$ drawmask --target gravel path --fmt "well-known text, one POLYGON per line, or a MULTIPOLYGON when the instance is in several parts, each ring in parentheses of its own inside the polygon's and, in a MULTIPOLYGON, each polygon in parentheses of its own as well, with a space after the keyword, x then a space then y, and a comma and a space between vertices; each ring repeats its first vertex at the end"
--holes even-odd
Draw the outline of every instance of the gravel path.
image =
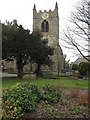
MULTIPOLYGON (((88 90, 86 89, 79 89, 79 91, 78 92, 82 94, 84 94, 88 93, 88 90)), ((66 95, 70 95, 71 90, 69 89, 64 89, 64 91, 66 95)))

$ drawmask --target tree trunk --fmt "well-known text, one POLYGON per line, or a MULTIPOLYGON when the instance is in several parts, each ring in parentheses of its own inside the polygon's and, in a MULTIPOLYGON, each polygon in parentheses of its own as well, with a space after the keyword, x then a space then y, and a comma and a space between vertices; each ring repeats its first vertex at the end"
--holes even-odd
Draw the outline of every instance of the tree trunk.
POLYGON ((23 78, 23 68, 19 68, 21 69, 18 69, 18 78, 23 78))
POLYGON ((39 64, 37 64, 37 68, 35 72, 37 76, 41 76, 42 75, 41 70, 41 65, 39 64))
POLYGON ((23 69, 22 60, 18 59, 20 60, 17 60, 17 66, 18 78, 22 78, 23 76, 23 69))

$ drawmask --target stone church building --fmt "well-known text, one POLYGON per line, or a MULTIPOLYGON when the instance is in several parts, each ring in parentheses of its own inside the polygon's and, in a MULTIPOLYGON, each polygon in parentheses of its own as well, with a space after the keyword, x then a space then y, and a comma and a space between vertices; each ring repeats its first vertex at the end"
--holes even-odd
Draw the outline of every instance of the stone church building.
POLYGON ((48 40, 48 44, 53 47, 55 48, 55 52, 53 56, 52 55, 52 59, 54 63, 50 69, 50 70, 55 71, 63 69, 63 53, 61 48, 59 44, 59 17, 58 10, 58 6, 57 1, 55 7, 54 11, 49 10, 49 11, 44 10, 44 12, 41 11, 41 10, 38 12, 37 12, 35 4, 34 3, 33 14, 33 31, 36 27, 40 29, 43 35, 43 38, 47 38, 48 40))
MULTIPOLYGON (((60 72, 62 68, 63 70, 63 53, 61 48, 59 44, 59 21, 58 6, 57 1, 55 7, 54 11, 49 10, 49 11, 44 10, 44 12, 41 11, 41 10, 38 12, 37 12, 35 4, 34 3, 33 12, 33 30, 37 27, 39 29, 40 29, 43 35, 43 38, 47 38, 48 40, 48 45, 49 45, 55 48, 54 55, 52 56, 51 57, 54 63, 49 69, 47 66, 42 66, 42 70, 47 71, 45 70, 57 71, 59 70, 60 72)), ((15 62, 16 64, 15 59, 14 61, 6 62, 4 62, 5 68, 6 69, 14 69, 12 70, 16 71, 16 67, 15 62)), ((30 71, 30 63, 29 65, 25 65, 24 70, 25 71, 30 71)), ((35 64, 32 65, 32 69, 34 72, 35 68, 35 64)))

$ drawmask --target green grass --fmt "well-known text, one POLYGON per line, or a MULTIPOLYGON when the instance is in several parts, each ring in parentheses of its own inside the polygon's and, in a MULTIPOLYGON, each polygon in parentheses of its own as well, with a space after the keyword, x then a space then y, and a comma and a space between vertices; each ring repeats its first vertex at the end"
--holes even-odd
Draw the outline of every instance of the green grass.
POLYGON ((26 80, 15 78, 3 78, 2 81, 2 88, 9 88, 16 84, 16 83, 21 82, 32 82, 30 83, 35 84, 39 86, 40 87, 41 87, 46 84, 51 84, 57 86, 63 86, 64 84, 64 87, 69 88, 73 88, 71 87, 75 88, 88 89, 88 79, 84 80, 71 80, 67 77, 61 77, 58 79, 48 79, 38 78, 35 80, 26 80))

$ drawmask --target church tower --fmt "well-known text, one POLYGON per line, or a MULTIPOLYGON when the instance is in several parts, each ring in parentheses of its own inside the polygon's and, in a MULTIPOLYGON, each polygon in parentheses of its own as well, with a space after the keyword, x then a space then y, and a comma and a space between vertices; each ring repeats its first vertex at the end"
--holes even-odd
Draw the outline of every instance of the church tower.
POLYGON ((49 10, 49 11, 44 10, 44 12, 41 11, 41 10, 38 12, 37 12, 35 4, 34 3, 33 12, 33 30, 37 27, 40 29, 43 35, 43 38, 47 38, 48 40, 48 44, 53 47, 55 48, 55 52, 53 56, 52 55, 52 59, 54 63, 52 67, 50 69, 54 71, 61 70, 63 67, 63 55, 62 50, 59 44, 59 19, 58 10, 58 6, 57 2, 56 2, 54 11, 49 10))

